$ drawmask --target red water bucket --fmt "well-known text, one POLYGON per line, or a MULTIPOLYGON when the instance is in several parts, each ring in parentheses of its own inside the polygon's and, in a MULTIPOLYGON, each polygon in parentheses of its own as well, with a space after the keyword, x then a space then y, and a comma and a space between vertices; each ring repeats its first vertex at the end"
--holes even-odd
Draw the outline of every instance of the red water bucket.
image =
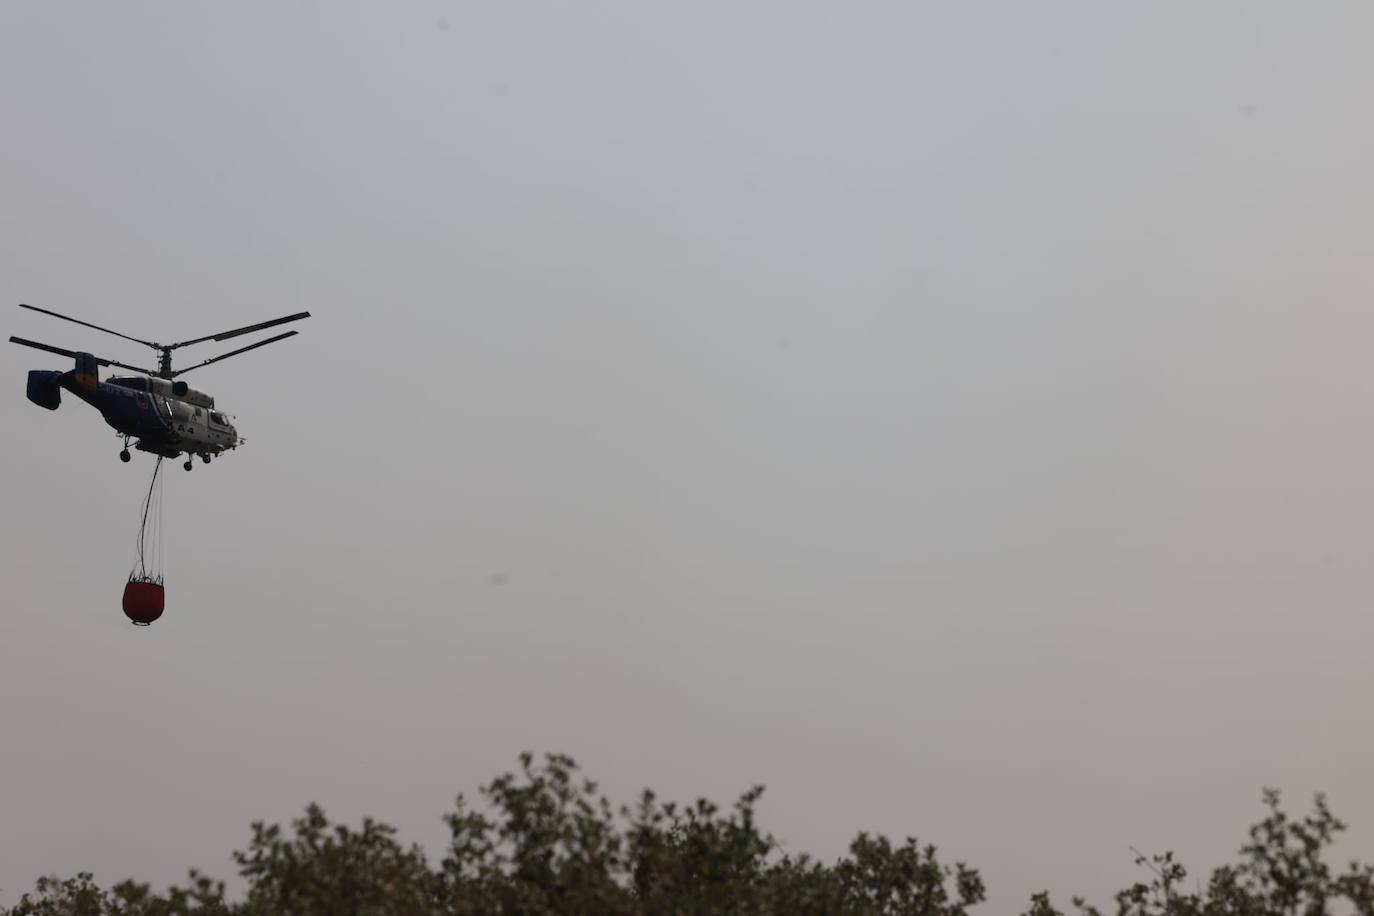
POLYGON ((162 615, 165 604, 165 588, 159 580, 131 578, 126 585, 123 595, 123 608, 125 615, 137 626, 148 626, 162 615))

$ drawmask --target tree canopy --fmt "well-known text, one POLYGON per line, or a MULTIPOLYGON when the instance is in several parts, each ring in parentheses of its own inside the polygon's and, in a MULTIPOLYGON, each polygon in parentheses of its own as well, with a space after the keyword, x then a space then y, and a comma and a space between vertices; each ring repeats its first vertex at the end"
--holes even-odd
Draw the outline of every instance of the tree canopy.
MULTIPOLYGON (((933 845, 858 833, 845 856, 832 864, 784 852, 776 839, 759 828, 755 814, 762 787, 751 788, 725 810, 704 799, 685 805, 662 801, 648 789, 631 805, 613 805, 566 755, 524 756, 517 772, 501 775, 482 788, 478 806, 461 797, 445 818, 451 837, 441 861, 433 864, 418 846, 400 843, 392 826, 366 818, 357 828, 332 823, 314 803, 288 826, 252 823, 249 845, 232 856, 247 887, 240 899, 228 899, 224 883, 192 870, 186 884, 159 893, 131 879, 104 889, 87 872, 68 878, 46 877, 1 916, 471 916, 525 916, 677 914, 681 916, 964 916, 986 898, 979 871, 962 863, 942 864, 933 845)), ((1214 869, 1207 881, 1188 889, 1188 871, 1168 852, 1138 859, 1144 879, 1114 896, 1115 916, 1374 916, 1374 866, 1352 862, 1341 871, 1327 861, 1329 849, 1343 826, 1319 795, 1310 814, 1295 819, 1283 811, 1276 790, 1264 792, 1265 817, 1251 829, 1237 862, 1214 869)), ((1063 916, 1048 894, 1034 894, 1022 916, 1063 916)), ((1082 916, 1104 916, 1113 911, 1076 898, 1069 911, 1082 916)))

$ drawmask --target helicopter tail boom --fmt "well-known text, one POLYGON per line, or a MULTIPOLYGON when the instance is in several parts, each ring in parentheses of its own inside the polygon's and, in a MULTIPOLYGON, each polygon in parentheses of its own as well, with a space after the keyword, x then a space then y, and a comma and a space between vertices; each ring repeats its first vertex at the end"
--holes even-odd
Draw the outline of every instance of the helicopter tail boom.
POLYGON ((32 370, 28 373, 26 396, 33 403, 48 410, 57 410, 61 402, 61 389, 65 388, 83 400, 95 404, 100 385, 99 376, 100 359, 88 353, 71 352, 74 362, 74 368, 65 372, 49 370, 32 370))

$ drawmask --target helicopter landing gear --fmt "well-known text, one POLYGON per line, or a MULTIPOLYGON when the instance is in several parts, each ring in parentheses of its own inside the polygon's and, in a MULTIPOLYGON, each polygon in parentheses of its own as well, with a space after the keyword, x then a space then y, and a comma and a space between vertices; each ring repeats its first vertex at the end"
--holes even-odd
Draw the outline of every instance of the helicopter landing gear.
POLYGON ((203 454, 201 457, 203 462, 208 465, 211 461, 211 455, 207 454, 203 454))
POLYGON ((131 454, 127 448, 124 448, 119 454, 120 460, 125 463, 130 462, 131 458, 131 454))
POLYGON ((183 467, 188 472, 192 470, 193 462, 189 456, 188 459, 184 462, 183 467))

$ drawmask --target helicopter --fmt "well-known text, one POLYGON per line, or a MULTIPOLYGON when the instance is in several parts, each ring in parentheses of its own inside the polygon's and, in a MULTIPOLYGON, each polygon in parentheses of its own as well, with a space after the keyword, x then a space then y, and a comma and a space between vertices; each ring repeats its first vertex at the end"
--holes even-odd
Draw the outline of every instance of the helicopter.
POLYGON ((291 330, 176 371, 172 367, 172 351, 205 341, 222 341, 310 317, 309 311, 168 345, 143 340, 43 308, 20 303, 19 307, 85 326, 153 348, 159 352, 159 368, 155 371, 14 336, 10 342, 74 359, 74 367, 69 371, 31 370, 28 374, 26 395, 31 402, 50 411, 59 408, 63 388, 100 411, 106 422, 124 439, 124 449, 118 454, 123 463, 131 461, 130 439, 135 449, 173 459, 185 453, 184 470, 191 471, 195 455, 208 465, 213 458, 244 444, 229 415, 216 408, 214 397, 176 378, 190 371, 298 334, 291 330), (140 375, 99 379, 99 368, 115 366, 140 375))

